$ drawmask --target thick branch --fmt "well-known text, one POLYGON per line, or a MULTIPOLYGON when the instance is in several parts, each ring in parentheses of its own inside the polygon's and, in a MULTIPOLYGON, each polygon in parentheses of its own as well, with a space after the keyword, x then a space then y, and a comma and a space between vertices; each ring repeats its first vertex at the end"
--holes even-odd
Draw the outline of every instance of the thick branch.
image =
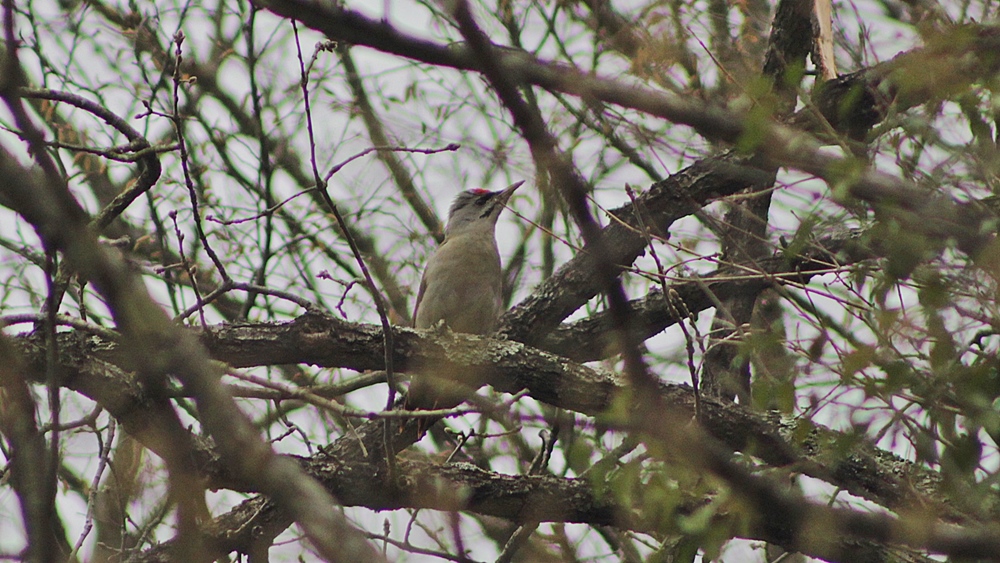
MULTIPOLYGON (((853 233, 844 237, 831 237, 817 242, 801 254, 793 257, 777 256, 757 261, 756 264, 730 268, 688 280, 678 281, 668 285, 670 299, 665 299, 661 290, 655 287, 644 297, 630 302, 630 310, 634 318, 634 326, 641 340, 648 339, 676 323, 678 311, 685 311, 693 315, 717 305, 713 296, 755 294, 766 288, 787 283, 807 284, 814 276, 845 268, 859 261, 877 257, 861 243, 861 233, 853 233)), ((617 351, 610 336, 611 322, 606 312, 600 312, 582 320, 558 326, 539 344, 540 348, 579 362, 590 362, 612 357, 617 351)))
MULTIPOLYGON (((801 465, 801 470, 894 510, 914 503, 936 505, 943 516, 956 522, 969 519, 949 508, 944 500, 928 500, 936 497, 937 474, 916 467, 869 445, 861 445, 848 456, 836 452, 837 435, 818 426, 803 449, 792 425, 785 426, 779 419, 763 417, 743 407, 704 400, 701 423, 706 431, 733 450, 752 453, 771 466, 801 465), (923 483, 920 501, 914 501, 909 483, 923 483)), ((604 412, 624 386, 612 376, 518 343, 464 335, 443 335, 398 328, 395 338, 397 366, 417 361, 484 376, 496 389, 511 391, 526 389, 536 400, 592 416, 604 412)), ((309 363, 329 367, 345 367, 362 370, 379 368, 382 360, 382 340, 378 326, 348 323, 313 312, 289 323, 229 325, 214 328, 203 338, 216 358, 240 366, 309 363)), ((97 347, 69 340, 59 349, 76 351, 60 359, 68 376, 64 384, 99 402, 143 441, 156 426, 144 387, 112 364, 121 360, 118 348, 108 343, 97 347)), ((226 470, 203 443, 197 448, 200 471, 213 476, 214 485, 253 491, 252 484, 226 470)), ((694 394, 688 386, 661 384, 661 395, 671 410, 689 418, 694 415, 694 394)), ((379 460, 383 434, 375 428, 369 433, 366 428, 383 422, 363 424, 345 445, 356 447, 362 442, 369 458, 379 460)), ((35 360, 30 366, 38 374, 43 348, 24 337, 18 340, 26 357, 35 360)), ((415 440, 416 434, 404 429, 396 433, 401 447, 415 440)))
MULTIPOLYGON (((384 466, 362 460, 319 457, 302 461, 310 474, 325 484, 345 505, 366 507, 375 510, 417 508, 450 511, 460 510, 507 519, 515 523, 542 522, 566 522, 613 526, 643 532, 656 532, 662 524, 635 512, 634 508, 620 505, 610 491, 596 492, 602 485, 587 479, 560 478, 546 475, 506 475, 484 470, 467 463, 440 465, 421 461, 401 460, 398 466, 399 476, 394 487, 385 485, 384 466)), ((836 541, 818 541, 808 536, 819 535, 804 522, 767 522, 756 519, 742 537, 775 543, 789 549, 803 549, 808 554, 834 561, 884 561, 890 548, 857 541, 825 529, 836 541)), ((237 530, 232 534, 217 534, 217 540, 229 550, 245 552, 260 528, 282 519, 274 506, 260 496, 243 503, 216 520, 216 530, 237 530)), ((132 559, 139 562, 169 561, 173 545, 167 542, 132 559)), ((678 515, 688 514, 704 505, 702 499, 685 497, 677 508, 678 515)), ((713 518, 718 522, 739 516, 720 513, 713 518)))
MULTIPOLYGON (((611 212, 617 218, 602 230, 606 242, 610 261, 622 268, 632 263, 644 251, 647 241, 641 232, 635 210, 636 205, 642 210, 643 221, 654 235, 665 236, 673 222, 693 213, 711 201, 768 181, 769 175, 754 167, 750 158, 728 153, 704 159, 660 182, 653 184, 649 190, 638 197, 635 205, 629 204, 611 212)), ((531 295, 502 317, 498 332, 512 339, 530 343, 536 343, 573 312, 597 294, 599 288, 593 257, 586 247, 537 288, 531 295)))

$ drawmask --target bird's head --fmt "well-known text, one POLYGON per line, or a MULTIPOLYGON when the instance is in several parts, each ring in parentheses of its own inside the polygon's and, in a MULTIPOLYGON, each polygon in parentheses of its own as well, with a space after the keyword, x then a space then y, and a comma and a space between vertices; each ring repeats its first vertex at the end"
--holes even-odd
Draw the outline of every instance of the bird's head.
POLYGON ((450 209, 446 230, 446 235, 452 235, 458 232, 473 229, 493 229, 501 212, 513 193, 524 181, 519 181, 500 191, 490 191, 483 189, 476 189, 463 192, 456 197, 450 209))

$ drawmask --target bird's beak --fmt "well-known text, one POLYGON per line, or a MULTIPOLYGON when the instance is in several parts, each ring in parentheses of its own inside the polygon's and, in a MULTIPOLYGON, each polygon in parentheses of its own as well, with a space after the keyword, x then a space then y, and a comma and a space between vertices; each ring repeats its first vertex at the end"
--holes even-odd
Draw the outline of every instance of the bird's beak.
POLYGON ((498 194, 498 199, 501 203, 505 205, 512 195, 516 189, 520 187, 525 181, 519 181, 512 184, 506 188, 498 194))

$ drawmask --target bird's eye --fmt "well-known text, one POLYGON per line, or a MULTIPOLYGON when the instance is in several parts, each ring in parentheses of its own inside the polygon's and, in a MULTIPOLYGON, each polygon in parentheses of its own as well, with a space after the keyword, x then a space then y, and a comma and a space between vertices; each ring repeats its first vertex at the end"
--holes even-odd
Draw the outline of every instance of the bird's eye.
POLYGON ((486 202, 490 200, 492 194, 487 194, 480 197, 476 200, 476 205, 481 206, 485 204, 486 202))

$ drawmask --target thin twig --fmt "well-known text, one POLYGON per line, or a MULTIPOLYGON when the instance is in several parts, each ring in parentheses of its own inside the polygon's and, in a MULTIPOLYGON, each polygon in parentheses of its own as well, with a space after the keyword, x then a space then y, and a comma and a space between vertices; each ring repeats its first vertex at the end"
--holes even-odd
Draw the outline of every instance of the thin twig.
POLYGON ((182 31, 178 30, 174 35, 175 51, 173 82, 172 113, 169 117, 175 127, 179 149, 179 157, 185 184, 189 194, 196 233, 201 243, 223 280, 230 279, 223 264, 209 242, 203 227, 197 191, 191 174, 184 128, 184 120, 180 114, 180 86, 183 81, 181 70, 182 60, 182 47, 185 37, 182 31))
POLYGON ((444 152, 456 151, 462 146, 457 143, 451 143, 442 148, 434 149, 423 149, 400 146, 375 146, 367 148, 349 157, 345 160, 338 164, 333 166, 323 179, 327 182, 338 172, 348 164, 357 159, 373 152, 405 152, 427 154, 434 154, 444 152))
POLYGON ((226 292, 234 290, 270 295, 295 303, 307 311, 311 311, 317 308, 316 304, 292 293, 249 283, 226 280, 217 288, 193 305, 175 317, 174 321, 180 321, 213 302, 226 292))
MULTIPOLYGON (((309 79, 303 59, 297 24, 293 21, 293 29, 301 76, 300 85, 302 91, 307 127, 310 143, 310 160, 316 185, 321 196, 335 218, 345 239, 348 243, 373 298, 382 326, 384 350, 384 360, 388 389, 386 411, 390 410, 395 402, 396 384, 393 362, 393 335, 384 301, 370 273, 345 219, 329 194, 326 181, 320 176, 316 158, 316 148, 308 86, 309 79)), ((391 446, 390 425, 386 424, 384 428, 384 442, 388 468, 391 476, 395 476, 395 452, 391 446)), ((322 47, 321 43, 312 57, 317 57, 322 47)))
MULTIPOLYGON (((103 439, 98 460, 98 465, 91 483, 87 504, 87 513, 83 529, 67 561, 75 561, 80 550, 86 538, 92 529, 98 494, 100 490, 100 480, 109 462, 116 431, 115 417, 109 417, 108 424, 108 436, 103 439)), ((97 432, 97 439, 101 440, 101 434, 97 432)))
POLYGON ((342 416, 369 420, 384 419, 438 418, 445 417, 451 417, 482 412, 480 408, 459 408, 428 410, 387 410, 379 412, 366 411, 345 406, 335 401, 320 396, 310 390, 303 388, 297 388, 274 382, 268 379, 233 370, 228 370, 227 374, 237 379, 263 387, 283 394, 283 398, 299 400, 342 416))

